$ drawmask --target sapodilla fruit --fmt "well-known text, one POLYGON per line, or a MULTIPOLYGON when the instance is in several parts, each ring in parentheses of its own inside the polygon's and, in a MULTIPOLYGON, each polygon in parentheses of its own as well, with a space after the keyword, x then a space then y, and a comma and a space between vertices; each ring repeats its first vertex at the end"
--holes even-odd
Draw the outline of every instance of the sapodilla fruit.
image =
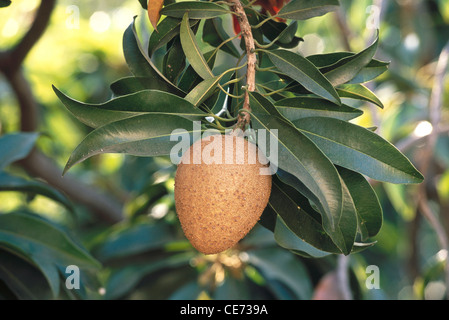
POLYGON ((231 135, 218 135, 206 137, 195 142, 182 157, 176 173, 174 190, 176 210, 185 236, 197 250, 205 254, 213 254, 221 252, 234 246, 254 227, 267 205, 271 190, 272 178, 269 171, 266 159, 259 155, 258 148, 242 137, 231 135), (199 161, 199 153, 201 153, 201 161, 199 161))

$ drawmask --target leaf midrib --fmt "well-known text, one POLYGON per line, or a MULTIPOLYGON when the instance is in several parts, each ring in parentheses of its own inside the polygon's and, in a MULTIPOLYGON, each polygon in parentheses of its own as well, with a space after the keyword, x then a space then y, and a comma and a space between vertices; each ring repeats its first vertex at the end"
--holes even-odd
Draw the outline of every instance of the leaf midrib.
POLYGON ((377 161, 386 165, 388 166, 386 167, 392 168, 406 174, 408 176, 412 176, 399 168, 391 165, 376 158, 358 149, 355 149, 345 144, 338 141, 336 141, 326 137, 314 132, 312 132, 302 128, 298 128, 299 130, 304 132, 310 134, 327 141, 333 143, 337 144, 349 149, 357 151, 357 152, 362 154, 377 161))
POLYGON ((289 11, 286 13, 282 13, 280 12, 277 16, 277 17, 281 17, 286 15, 299 13, 302 12, 317 9, 315 8, 320 8, 337 7, 337 5, 333 5, 329 4, 330 5, 320 5, 306 8, 294 10, 293 11, 289 11))
MULTIPOLYGON (((278 142, 280 142, 288 151, 301 165, 304 169, 308 175, 314 182, 317 187, 318 185, 318 189, 319 189, 321 194, 323 194, 318 184, 313 177, 310 172, 298 158, 291 150, 291 149, 286 146, 282 141, 277 138, 278 142)), ((270 132, 270 134, 274 136, 274 135, 269 128, 262 123, 258 117, 253 114, 252 114, 264 128, 270 132)), ((331 213, 330 218, 331 216, 330 222, 332 226, 334 222, 334 217, 331 213)), ((331 212, 331 211, 326 201, 326 206, 329 212, 331 212)), ((288 124, 287 121, 286 124, 288 124)))
MULTIPOLYGON (((328 92, 337 102, 339 98, 337 93, 336 96, 338 97, 336 97, 324 87, 313 79, 313 78, 308 75, 295 65, 284 59, 278 55, 272 52, 269 52, 269 54, 271 54, 275 56, 279 59, 287 63, 292 66, 297 70, 303 75, 309 79, 318 86, 328 92)), ((335 90, 335 89, 329 81, 329 83, 330 87, 334 88, 334 92, 335 90)), ((322 73, 317 69, 316 69, 318 73, 322 73)), ((323 78, 327 80, 324 75, 320 74, 324 77, 323 78)), ((307 58, 303 58, 306 59, 307 61, 307 58)))
POLYGON ((186 13, 184 16, 183 20, 181 23, 181 28, 185 28, 185 30, 188 36, 193 48, 194 49, 196 54, 199 58, 207 72, 211 77, 214 77, 214 75, 210 69, 196 42, 196 39, 191 29, 190 30, 188 14, 186 13), (185 20, 186 22, 183 21, 185 20))
MULTIPOLYGON (((167 132, 167 134, 157 135, 158 136, 153 136, 149 138, 135 140, 122 142, 113 144, 112 146, 121 145, 125 145, 129 143, 139 142, 154 139, 161 138, 171 136, 172 133, 168 134, 167 132)), ((194 130, 190 131, 186 130, 186 132, 190 134, 190 133, 194 134, 192 133, 202 132, 202 130, 194 130)), ((99 149, 107 150, 110 146, 102 148, 99 149)))

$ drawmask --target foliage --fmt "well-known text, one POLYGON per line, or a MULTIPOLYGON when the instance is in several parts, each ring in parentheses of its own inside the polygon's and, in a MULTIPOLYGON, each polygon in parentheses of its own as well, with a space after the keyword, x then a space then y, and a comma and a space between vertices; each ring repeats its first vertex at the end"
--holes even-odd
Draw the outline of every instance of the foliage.
MULTIPOLYGON (((351 17, 349 23, 356 36, 350 40, 360 50, 353 52, 335 45, 336 34, 325 27, 335 14, 329 10, 344 10, 348 15, 368 6, 367 1, 353 5, 346 1, 337 9, 338 1, 321 1, 318 8, 298 8, 308 1, 290 1, 273 19, 251 6, 246 7, 256 42, 258 61, 255 92, 246 92, 245 43, 239 34, 233 34, 231 8, 223 3, 182 1, 165 5, 155 32, 148 22, 147 12, 142 11, 124 31, 122 48, 130 75, 124 68, 106 75, 108 51, 95 53, 104 69, 97 70, 97 80, 87 73, 78 73, 80 83, 100 83, 97 93, 85 84, 72 87, 55 75, 53 91, 71 114, 62 113, 58 103, 48 95, 44 118, 54 123, 44 131, 57 129, 52 114, 59 114, 69 126, 52 132, 54 140, 39 138, 38 147, 55 154, 61 164, 70 147, 57 140, 69 131, 77 138, 69 138, 74 149, 64 169, 88 180, 95 179, 98 186, 125 200, 124 221, 107 227, 87 210, 44 182, 28 177, 12 163, 25 157, 37 141, 35 133, 4 134, 1 138, 0 150, 9 150, 0 157, 0 190, 15 190, 23 193, 5 193, 12 198, 26 195, 19 206, 0 216, 0 296, 22 298, 161 298, 312 299, 317 281, 330 270, 337 268, 337 254, 351 255, 350 275, 354 298, 374 297, 364 290, 364 265, 371 261, 391 277, 396 276, 393 265, 399 263, 395 251, 406 243, 397 221, 410 221, 417 209, 408 200, 417 189, 403 184, 420 183, 423 178, 408 159, 415 155, 409 152, 405 155, 395 147, 397 141, 408 136, 419 121, 426 119, 414 98, 401 96, 407 108, 398 107, 391 92, 400 89, 404 94, 417 92, 426 98, 422 83, 412 84, 404 73, 405 59, 397 59, 399 49, 389 46, 394 28, 393 24, 361 34, 362 23, 351 17), (176 141, 169 141, 172 130, 182 128, 192 133, 194 121, 201 121, 201 129, 232 129, 242 112, 244 96, 248 93, 250 101, 251 129, 265 129, 279 141, 279 168, 274 178, 271 199, 258 226, 233 250, 213 257, 198 255, 186 241, 178 225, 173 199, 173 174, 177 168, 167 159, 176 141), (37 193, 61 204, 60 211, 69 216, 58 223, 42 209, 36 215, 31 204, 37 193), (83 271, 82 290, 68 290, 64 285, 65 267, 76 263, 83 271), (307 53, 311 30, 325 38, 327 52, 307 53), (392 64, 373 57, 381 48, 381 57, 393 57, 392 64), (367 45, 360 44, 362 38, 372 39, 367 45), (72 144, 86 135, 77 148, 72 144), (224 103, 228 112, 220 112, 224 103), (40 291, 37 284, 48 289, 40 291), (125 153, 120 156, 107 153, 125 153)), ((416 287, 418 297, 424 297, 425 287, 442 275, 441 261, 434 246, 423 260, 429 263, 416 287)), ((447 167, 447 157, 442 146, 437 153, 443 168, 447 167)), ((400 291, 402 284, 384 283, 382 289, 400 291)), ((439 192, 444 199, 445 174, 441 175, 439 192)), ((396 7, 389 7, 387 12, 394 17, 396 7)), ((414 67, 416 62, 410 61, 408 68, 414 67)), ((443 135, 438 143, 445 145, 443 135)), ((425 235, 434 234, 425 228, 425 235)))
MULTIPOLYGON (((282 31, 272 42, 260 26, 275 19, 265 16, 248 5, 247 10, 257 39, 258 70, 255 84, 264 89, 259 92, 250 92, 251 127, 256 130, 265 130, 277 140, 278 147, 279 169, 291 175, 290 185, 304 197, 283 194, 287 184, 281 175, 275 186, 283 195, 273 192, 262 223, 275 233, 276 216, 280 217, 290 231, 322 252, 348 254, 367 244, 358 244, 358 230, 367 229, 366 234, 377 235, 382 208, 376 203, 368 211, 376 227, 366 223, 360 209, 374 193, 359 173, 376 180, 394 183, 419 183, 424 179, 408 160, 388 142, 370 130, 333 117, 329 112, 320 112, 319 105, 327 103, 328 108, 337 110, 342 104, 338 86, 349 84, 364 89, 363 83, 387 70, 387 64, 373 59, 379 39, 359 53, 334 52, 314 57, 311 61, 294 51, 283 49, 284 45, 290 47, 297 31, 297 23, 275 22, 282 31), (284 100, 313 98, 315 117, 288 117, 296 106, 288 107, 284 100), (299 207, 294 217, 283 218, 293 212, 275 204, 283 196, 299 207), (315 228, 306 228, 299 222, 303 217, 308 220, 315 220, 315 228), (346 168, 349 178, 345 180, 335 166, 346 168), (374 74, 367 70, 372 64, 383 66, 374 74), (284 114, 278 111, 276 103, 284 106, 284 114), (260 77, 267 73, 268 80, 260 77)), ((73 152, 66 166, 65 172, 77 163, 97 154, 111 152, 142 156, 159 156, 170 155, 175 144, 170 135, 175 129, 184 129, 191 134, 194 127, 191 121, 202 120, 202 130, 233 128, 242 109, 235 107, 232 111, 226 108, 229 118, 222 119, 213 113, 220 93, 228 95, 228 105, 239 105, 243 97, 228 94, 236 88, 248 86, 238 72, 247 64, 241 63, 248 52, 243 51, 238 59, 232 55, 238 48, 222 49, 228 65, 235 65, 231 68, 217 69, 213 60, 225 43, 231 44, 234 37, 226 36, 210 41, 216 34, 208 33, 209 43, 218 44, 206 60, 195 33, 204 33, 205 19, 215 19, 216 25, 224 25, 221 17, 232 14, 228 6, 209 2, 184 1, 167 5, 160 11, 179 29, 167 28, 168 32, 162 35, 162 27, 150 35, 149 46, 146 51, 139 40, 134 22, 124 33, 123 42, 124 56, 135 78, 127 78, 126 89, 119 80, 112 86, 114 97, 101 105, 83 104, 64 95, 55 88, 57 94, 74 116, 84 123, 94 128, 73 152), (156 53, 156 47, 163 51, 163 69, 159 70, 145 52, 156 53), (196 80, 183 87, 185 76, 196 80), (201 19, 200 23, 195 24, 192 31, 191 20, 201 19), (176 58, 176 71, 174 62, 169 60, 172 55, 176 58), (214 122, 209 122, 205 117, 214 117, 214 122), (162 48, 159 41, 167 42, 162 48), (160 40, 150 41, 154 36, 160 40)), ((303 20, 322 15, 335 9, 336 1, 323 1, 319 3, 297 2, 293 1, 280 10, 279 17, 297 20, 303 20)), ((309 108, 309 104, 303 103, 302 108, 309 108)), ((245 46, 242 35, 241 47, 245 46)), ((274 160, 272 153, 268 159, 274 160)))

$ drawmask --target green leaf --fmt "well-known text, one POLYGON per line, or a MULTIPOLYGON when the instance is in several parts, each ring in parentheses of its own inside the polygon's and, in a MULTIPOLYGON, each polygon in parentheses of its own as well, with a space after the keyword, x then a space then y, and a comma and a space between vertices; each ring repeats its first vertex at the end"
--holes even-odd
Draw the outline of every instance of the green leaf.
POLYGON ((181 26, 180 35, 182 47, 185 54, 190 64, 199 76, 200 75, 203 79, 207 79, 214 76, 207 63, 198 45, 196 40, 195 35, 189 26, 189 18, 187 12, 182 19, 181 26))
POLYGON ((0 261, 2 262, 0 265, 0 279, 14 294, 18 299, 25 300, 46 300, 51 299, 50 287, 49 287, 45 278, 41 272, 31 263, 15 254, 6 250, 0 250, 0 261))
POLYGON ((349 57, 343 58, 330 67, 319 69, 332 84, 333 86, 337 86, 345 83, 353 79, 365 66, 369 64, 373 57, 377 49, 378 41, 378 38, 367 48, 359 53, 349 57))
POLYGON ((275 42, 275 46, 279 46, 285 48, 293 48, 297 46, 303 39, 299 37, 296 37, 297 25, 296 21, 292 22, 288 27, 284 22, 280 22, 273 20, 271 20, 266 23, 264 23, 260 29, 263 33, 271 42, 278 38, 275 42))
POLYGON ((64 206, 70 211, 74 212, 74 207, 70 200, 66 198, 66 196, 50 186, 44 183, 34 180, 30 180, 15 176, 9 174, 5 172, 0 172, 0 191, 12 191, 29 192, 35 194, 39 194, 47 197, 60 203, 64 206))
POLYGON ((281 283, 291 290, 297 299, 309 300, 312 295, 312 285, 310 281, 310 276, 307 270, 300 260, 293 255, 286 251, 278 250, 275 248, 262 248, 264 249, 259 249, 248 251, 249 263, 258 268, 263 274, 265 279, 270 280, 274 280, 281 283))
MULTIPOLYGON (((295 190, 291 187, 279 181, 275 178, 272 185, 272 189, 268 205, 277 215, 289 230, 297 237, 308 244, 319 250, 331 253, 341 253, 330 237, 325 231, 319 219, 317 219, 317 213, 309 206, 301 207, 297 201, 299 197, 302 204, 306 204, 307 200, 295 190)), ((281 237, 279 228, 277 235, 276 230, 278 227, 278 222, 276 222, 275 233, 275 239, 281 237)))
POLYGON ((155 66, 151 60, 146 56, 143 50, 139 41, 135 27, 135 19, 131 25, 125 30, 123 38, 123 50, 125 59, 132 74, 137 77, 147 77, 158 81, 162 81, 166 82, 168 86, 176 88, 155 66))
POLYGON ((148 1, 146 0, 138 0, 141 5, 143 9, 147 10, 149 8, 147 7, 148 1))
POLYGON ((282 219, 278 217, 276 223, 274 232, 274 236, 276 241, 280 246, 293 252, 296 254, 309 258, 321 258, 329 255, 333 253, 320 250, 314 247, 298 237, 295 233, 288 228, 282 219))
MULTIPOLYGON (((178 84, 181 89, 187 91, 185 92, 189 92, 202 81, 202 79, 196 72, 191 65, 189 65, 181 77, 178 84)), ((208 64, 210 70, 211 69, 212 69, 215 63, 216 55, 214 54, 214 50, 212 50, 205 53, 204 57, 208 64)))
MULTIPOLYGON (((363 83, 374 79, 383 73, 388 70, 389 62, 380 61, 380 60, 373 59, 357 73, 354 78, 347 82, 349 84, 363 83)), ((331 66, 336 67, 339 60, 350 57, 356 54, 352 52, 331 52, 333 53, 319 54, 307 56, 307 59, 320 69, 322 72, 324 68, 328 71, 331 70, 331 66)))
POLYGON ((382 103, 374 93, 365 86, 361 84, 345 84, 338 87, 337 91, 340 97, 366 101, 374 104, 382 108, 384 107, 382 103))
POLYGON ((95 251, 96 256, 102 261, 126 257, 142 253, 151 250, 164 248, 162 247, 168 243, 174 240, 167 224, 163 223, 158 223, 140 222, 142 223, 128 224, 121 225, 117 230, 113 230, 95 251))
POLYGON ((175 82, 186 66, 185 55, 182 48, 179 37, 178 37, 173 40, 172 45, 164 57, 164 73, 170 81, 175 82))
POLYGON ((12 214, 4 214, 0 215, 0 246, 15 251, 29 259, 45 276, 52 290, 54 297, 58 296, 60 284, 59 267, 65 268, 70 265, 76 265, 81 268, 98 268, 100 265, 89 253, 75 243, 64 233, 60 229, 38 217, 26 214, 16 213, 12 214))
POLYGON ((165 81, 158 79, 154 79, 146 77, 125 77, 113 82, 110 86, 111 91, 113 92, 113 96, 116 97, 135 93, 139 91, 148 90, 150 89, 162 91, 174 94, 180 97, 185 97, 186 93, 174 86, 169 84, 165 81))
POLYGON ((113 122, 133 117, 143 113, 162 114, 175 114, 189 118, 197 119, 207 115, 184 99, 166 92, 155 90, 145 90, 112 99, 104 103, 98 104, 86 104, 68 97, 54 87, 53 88, 56 94, 70 112, 81 122, 91 127, 96 128, 106 125, 113 122))
POLYGON ((325 153, 330 160, 336 164, 354 171, 359 172, 373 179, 386 182, 397 183, 419 183, 423 180, 422 176, 402 153, 391 144, 373 132, 357 125, 333 118, 315 117, 299 119, 292 122, 299 130, 305 134, 325 153))
POLYGON ((341 59, 353 56, 356 53, 350 52, 329 52, 331 53, 318 54, 310 55, 305 57, 317 67, 321 69, 322 68, 328 67, 335 64, 336 63, 341 59))
POLYGON ((14 162, 25 158, 30 152, 34 146, 35 142, 39 135, 38 133, 19 132, 21 133, 14 133, 6 134, 0 137, 0 170, 1 170, 10 164, 14 162))
POLYGON ((11 0, 0 0, 0 8, 5 7, 7 7, 12 3, 11 0))
MULTIPOLYGON (((203 36, 202 34, 203 41, 209 44, 214 47, 219 47, 222 43, 230 38, 224 29, 222 23, 222 19, 218 18, 214 18, 205 21, 203 29, 203 36)), ((235 47, 233 43, 229 41, 222 46, 221 45, 221 50, 239 59, 240 54, 236 47, 235 47)))
MULTIPOLYGON (((343 192, 343 211, 338 226, 333 233, 328 233, 331 237, 334 244, 338 246, 338 251, 327 249, 322 244, 317 248, 322 251, 327 251, 331 253, 342 253, 346 254, 360 252, 375 243, 362 243, 354 242, 354 238, 356 234, 357 230, 358 217, 356 213, 355 207, 346 184, 342 180, 343 192)), ((287 193, 300 209, 307 213, 311 218, 318 215, 312 205, 318 203, 314 194, 310 195, 310 191, 306 189, 304 185, 299 179, 283 170, 279 169, 277 175, 281 187, 283 192, 287 193), (308 197, 308 202, 303 200, 303 196, 308 197), (293 192, 291 188, 295 189, 293 192)), ((298 233, 300 238, 304 237, 293 223, 290 229, 293 233, 298 233)), ((301 250, 298 248, 293 248, 293 252, 303 255, 308 253, 301 250)), ((305 246, 297 241, 289 242, 303 247, 305 246)), ((283 236, 288 239, 293 236, 288 234, 283 236)))
POLYGON ((184 14, 188 13, 189 19, 203 19, 214 18, 224 14, 229 14, 231 11, 217 4, 212 2, 194 1, 183 1, 168 5, 163 8, 160 13, 167 16, 172 17, 179 18, 183 18, 184 14))
POLYGON ((341 179, 341 183, 343 188, 343 202, 342 213, 337 230, 336 234, 331 236, 333 240, 342 251, 346 255, 350 254, 353 250, 354 245, 357 233, 358 223, 358 217, 354 202, 348 189, 343 179, 341 179))
POLYGON ((298 97, 286 98, 275 102, 275 106, 283 116, 292 121, 302 118, 317 116, 322 117, 330 117, 345 120, 350 120, 363 114, 363 111, 344 104, 339 106, 326 100, 320 99, 316 97, 308 96, 302 96, 298 97))
POLYGON ((370 63, 360 70, 360 71, 354 78, 347 82, 347 84, 358 84, 367 82, 376 78, 388 70, 389 63, 373 59, 370 63))
MULTIPOLYGON (((299 131, 287 120, 281 116, 271 102, 253 91, 250 95, 250 104, 253 111, 251 117, 253 127, 258 130, 263 128, 268 135, 267 140, 272 136, 277 141, 278 149, 278 167, 292 174, 302 181, 319 202, 315 204, 319 207, 322 214, 324 226, 327 232, 334 232, 340 219, 342 207, 342 188, 339 175, 336 169, 326 156, 321 152, 313 142, 299 131)), ((269 159, 273 162, 273 155, 270 151, 269 159)))
POLYGON ((297 21, 294 21, 284 29, 279 35, 278 42, 282 44, 288 44, 292 42, 295 37, 298 25, 297 21))
POLYGON ((212 95, 222 77, 221 75, 215 77, 209 78, 200 82, 195 88, 194 87, 184 99, 188 101, 192 104, 197 107, 212 95))
POLYGON ((339 96, 332 85, 320 71, 310 62, 305 58, 300 55, 293 52, 281 49, 278 50, 264 51, 275 66, 281 71, 299 83, 311 92, 325 99, 340 105, 341 103, 339 96))
POLYGON ((189 264, 189 261, 193 258, 190 252, 169 256, 159 260, 137 264, 138 265, 131 265, 112 271, 111 275, 108 277, 105 289, 106 293, 105 298, 108 300, 121 298, 122 297, 138 285, 141 280, 146 276, 158 271, 170 269, 189 264))
MULTIPOLYGON (((181 19, 169 17, 167 17, 158 24, 158 28, 157 32, 152 32, 149 40, 148 51, 150 58, 154 53, 154 52, 165 45, 178 35, 179 35, 180 31, 181 19)), ((190 19, 189 21, 190 27, 192 27, 197 24, 200 20, 190 19)))
POLYGON ((375 192, 369 183, 361 174, 341 167, 339 167, 338 170, 348 189, 353 200, 357 212, 359 224, 359 228, 363 241, 365 241, 370 237, 375 236, 380 230, 382 223, 382 208, 375 192))
POLYGON ((183 129, 190 134, 202 131, 200 130, 194 131, 191 121, 177 115, 165 114, 144 114, 138 116, 113 122, 100 127, 88 134, 72 153, 64 169, 64 173, 74 165, 92 156, 103 153, 125 153, 137 156, 155 156, 170 155, 172 147, 177 144, 177 141, 170 141, 172 131, 176 129, 183 129))
POLYGON ((330 231, 324 230, 317 218, 315 212, 305 199, 292 188, 288 185, 282 184, 275 179, 272 188, 277 189, 274 194, 274 199, 270 199, 269 205, 276 205, 278 213, 290 230, 303 240, 320 250, 329 252, 349 254, 351 252, 357 230, 357 219, 354 206, 344 183, 342 183, 343 189, 343 207, 341 217, 335 230, 330 231), (282 205, 286 206, 289 203, 288 209, 281 209, 282 205), (338 249, 333 246, 337 245, 338 249))
POLYGON ((323 15, 329 12, 334 11, 338 8, 339 4, 339 0, 293 0, 287 4, 278 12, 277 17, 287 19, 300 20, 304 20, 323 15))

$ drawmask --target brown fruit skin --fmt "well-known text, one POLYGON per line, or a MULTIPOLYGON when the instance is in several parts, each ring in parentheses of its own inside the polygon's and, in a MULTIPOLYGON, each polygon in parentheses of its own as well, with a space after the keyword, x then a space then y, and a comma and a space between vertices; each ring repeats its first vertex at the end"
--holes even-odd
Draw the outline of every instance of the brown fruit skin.
POLYGON ((268 203, 271 191, 272 175, 260 175, 260 169, 268 166, 260 163, 258 157, 255 164, 248 163, 248 153, 257 157, 257 147, 241 137, 226 135, 215 135, 207 139, 203 139, 195 142, 182 158, 176 172, 174 189, 176 210, 185 235, 194 247, 199 251, 205 254, 213 254, 221 252, 234 246, 240 240, 254 227, 268 203), (196 144, 201 144, 202 151, 213 139, 222 139, 222 162, 218 164, 205 164, 202 156, 201 164, 194 164, 192 150, 196 144), (225 163, 225 153, 233 154, 234 160, 231 164, 225 163), (241 156, 243 150, 244 163, 236 163, 236 153, 241 156), (243 140, 244 150, 235 147, 239 139, 243 140), (233 139, 233 144, 225 143, 225 139, 233 139))

